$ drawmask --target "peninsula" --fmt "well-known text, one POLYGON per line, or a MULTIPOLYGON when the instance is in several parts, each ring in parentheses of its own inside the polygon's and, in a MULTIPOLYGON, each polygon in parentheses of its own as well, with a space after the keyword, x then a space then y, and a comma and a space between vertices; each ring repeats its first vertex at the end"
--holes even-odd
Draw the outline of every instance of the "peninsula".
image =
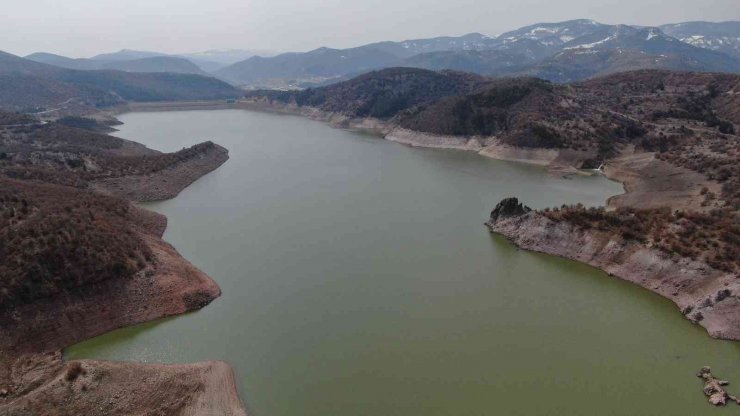
POLYGON ((129 141, 56 123, 42 123, 31 117, 10 113, 0 113, 0 258, 0 270, 5 282, 0 297, 0 329, 4 335, 0 341, 0 413, 9 415, 54 414, 62 407, 66 414, 180 414, 184 413, 242 415, 246 413, 239 399, 230 367, 221 361, 184 365, 152 365, 84 360, 65 362, 60 350, 72 344, 118 328, 199 309, 221 294, 216 283, 178 254, 174 248, 161 239, 168 221, 164 216, 132 205, 131 201, 148 201, 172 198, 199 177, 221 166, 228 158, 227 150, 209 141, 175 153, 164 154, 129 141))

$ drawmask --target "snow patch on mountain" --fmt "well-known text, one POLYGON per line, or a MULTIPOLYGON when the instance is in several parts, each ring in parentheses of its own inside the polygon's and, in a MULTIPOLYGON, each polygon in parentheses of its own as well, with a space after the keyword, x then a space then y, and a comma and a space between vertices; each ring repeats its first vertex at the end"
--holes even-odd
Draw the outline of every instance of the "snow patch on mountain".
POLYGON ((615 35, 613 35, 598 41, 592 43, 584 44, 568 47, 563 48, 564 50, 579 49, 590 49, 615 39, 615 35))

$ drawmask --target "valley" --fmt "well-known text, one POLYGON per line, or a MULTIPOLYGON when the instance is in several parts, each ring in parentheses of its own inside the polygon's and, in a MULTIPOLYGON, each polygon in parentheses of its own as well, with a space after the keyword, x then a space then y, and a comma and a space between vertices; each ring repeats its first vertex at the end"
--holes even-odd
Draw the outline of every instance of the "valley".
POLYGON ((493 411, 526 415, 658 414, 693 415, 707 412, 700 385, 713 405, 738 401, 708 367, 738 383, 740 329, 740 23, 695 21, 646 26, 577 19, 533 24, 494 35, 475 33, 280 53, 269 38, 264 49, 219 49, 182 53, 121 49, 80 58, 45 52, 16 55, 0 51, 0 415, 166 415, 487 414, 493 411))

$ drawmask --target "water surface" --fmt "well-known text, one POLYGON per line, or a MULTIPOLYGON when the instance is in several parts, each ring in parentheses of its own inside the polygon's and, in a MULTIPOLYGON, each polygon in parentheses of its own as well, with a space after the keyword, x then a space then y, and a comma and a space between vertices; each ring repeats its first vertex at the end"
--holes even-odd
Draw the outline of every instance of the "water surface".
POLYGON ((554 178, 538 167, 492 160, 467 152, 410 148, 369 135, 338 130, 302 118, 232 110, 125 114, 118 135, 167 152, 210 139, 230 149, 230 161, 195 183, 174 200, 146 205, 170 218, 165 239, 220 284, 224 295, 197 313, 115 331, 67 349, 67 357, 170 363, 223 359, 234 366, 243 398, 253 416, 312 415, 692 415, 737 412, 736 407, 717 411, 706 404, 695 372, 703 365, 712 365, 718 375, 740 384, 740 344, 710 339, 704 330, 687 322, 669 301, 577 262, 518 250, 482 226, 493 206, 504 197, 517 196, 535 208, 578 202, 602 206, 608 196, 621 193, 621 186, 602 177, 554 178))

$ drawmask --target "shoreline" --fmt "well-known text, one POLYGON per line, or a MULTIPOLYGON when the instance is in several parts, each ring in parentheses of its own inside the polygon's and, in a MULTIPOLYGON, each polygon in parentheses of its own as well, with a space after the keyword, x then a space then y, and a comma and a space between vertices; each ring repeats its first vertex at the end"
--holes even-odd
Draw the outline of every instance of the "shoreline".
POLYGON ((594 152, 555 148, 550 149, 516 147, 501 142, 495 137, 477 137, 443 136, 409 130, 375 118, 351 118, 340 114, 328 113, 312 107, 300 107, 261 101, 239 101, 234 108, 271 113, 302 116, 317 121, 328 123, 331 127, 357 131, 369 131, 391 141, 412 147, 461 150, 473 152, 492 159, 545 167, 549 173, 558 176, 603 174, 607 179, 620 183, 624 191, 607 199, 605 206, 609 210, 629 206, 642 209, 669 206, 675 209, 706 211, 708 206, 702 204, 705 200, 703 191, 705 187, 716 194, 721 194, 721 184, 693 171, 657 159, 654 152, 637 152, 632 144, 620 150, 620 154, 606 161, 600 173, 579 168, 583 162, 596 156, 594 152))
MULTIPOLYGON (((573 162, 584 160, 594 155, 587 152, 563 152, 559 149, 548 149, 516 147, 497 141, 496 137, 476 137, 442 136, 405 129, 376 118, 351 118, 335 113, 328 113, 312 107, 300 107, 293 105, 278 105, 262 101, 238 100, 232 103, 217 101, 167 102, 155 103, 132 103, 107 111, 108 114, 117 115, 133 112, 188 111, 202 111, 231 109, 253 111, 275 114, 299 116, 326 123, 335 128, 371 133, 389 141, 412 147, 471 151, 492 159, 547 167, 550 172, 563 176, 574 174, 588 175, 595 174, 572 166, 573 162)), ((607 178, 624 184, 623 182, 602 172, 607 178)))
POLYGON ((595 155, 589 152, 568 151, 567 149, 550 149, 517 147, 502 143, 495 137, 470 137, 437 135, 406 129, 375 118, 350 118, 340 114, 325 112, 313 107, 300 107, 293 105, 278 105, 264 101, 246 100, 239 100, 227 106, 217 102, 195 102, 182 105, 175 103, 161 103, 152 106, 147 103, 128 107, 116 114, 130 112, 208 110, 237 109, 275 114, 299 116, 326 123, 335 128, 366 132, 377 135, 386 140, 412 147, 459 150, 470 151, 492 159, 543 166, 552 172, 564 176, 572 174, 592 174, 572 166, 595 155))

